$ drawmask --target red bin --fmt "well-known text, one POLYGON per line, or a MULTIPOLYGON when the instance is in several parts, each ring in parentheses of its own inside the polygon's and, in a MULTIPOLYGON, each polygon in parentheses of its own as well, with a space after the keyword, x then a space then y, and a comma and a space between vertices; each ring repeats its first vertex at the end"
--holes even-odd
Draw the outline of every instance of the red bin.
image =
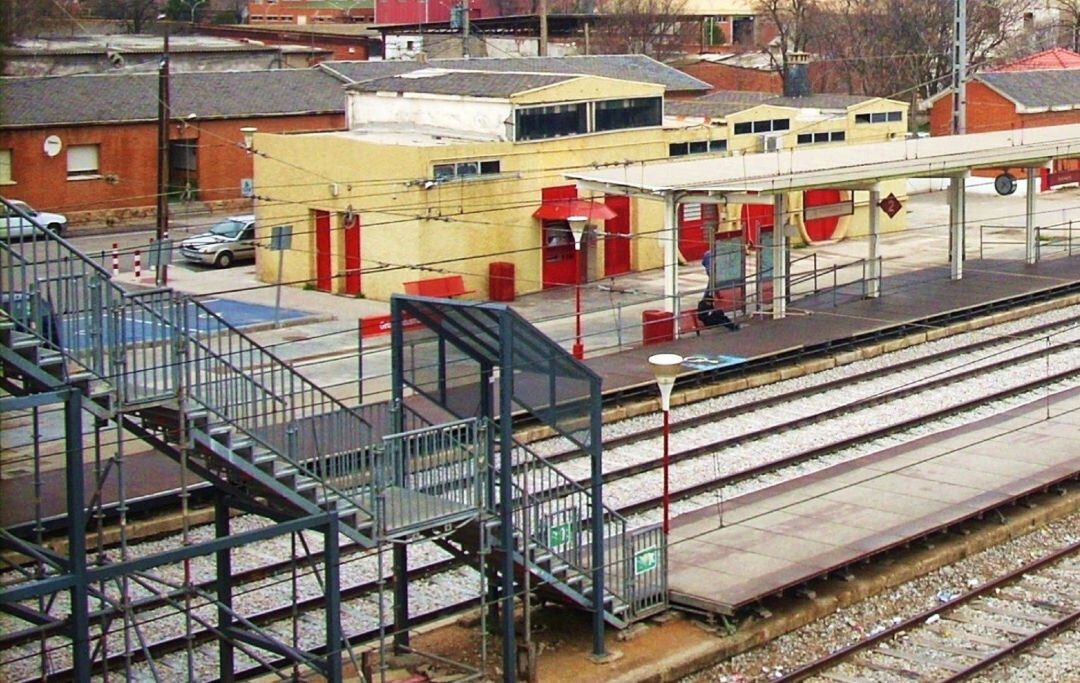
POLYGON ((674 341, 674 317, 671 312, 663 310, 644 310, 642 314, 643 336, 643 343, 647 345, 665 342, 674 341))
POLYGON ((510 262, 490 262, 489 267, 489 299, 493 301, 508 302, 515 300, 515 264, 510 262))

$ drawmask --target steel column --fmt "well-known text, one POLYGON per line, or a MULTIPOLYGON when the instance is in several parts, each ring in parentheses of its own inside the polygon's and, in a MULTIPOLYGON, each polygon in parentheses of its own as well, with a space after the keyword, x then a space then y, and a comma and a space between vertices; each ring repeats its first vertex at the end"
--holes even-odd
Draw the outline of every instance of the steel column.
POLYGON ((74 681, 90 680, 91 662, 89 642, 89 620, 88 581, 86 559, 86 510, 84 506, 84 483, 82 453, 82 395, 72 388, 64 404, 66 491, 68 518, 68 553, 71 573, 74 582, 70 589, 71 611, 72 670, 74 681))
POLYGON ((875 185, 869 192, 868 210, 869 214, 868 259, 868 269, 867 298, 878 298, 880 294, 880 277, 881 277, 879 256, 880 236, 880 223, 881 209, 879 205, 881 200, 879 187, 875 185))
POLYGON ((324 587, 326 594, 325 612, 326 618, 326 669, 324 673, 329 683, 337 683, 343 680, 342 663, 342 634, 340 616, 341 609, 340 586, 340 574, 339 521, 335 512, 328 515, 324 543, 325 575, 324 587))
POLYGON ((1027 167, 1026 172, 1027 181, 1026 186, 1025 244, 1025 260, 1027 264, 1035 264, 1039 259, 1037 239, 1035 225, 1036 191, 1037 179, 1040 171, 1039 167, 1027 167))
POLYGON ((774 195, 773 230, 773 297, 772 318, 781 319, 786 316, 787 284, 787 236, 786 213, 786 195, 781 193, 774 195))
POLYGON ((673 313, 675 318, 674 333, 677 339, 679 331, 678 319, 680 306, 679 295, 678 232, 677 212, 678 208, 674 195, 666 194, 664 200, 664 226, 661 240, 664 241, 663 250, 665 309, 673 313))
POLYGON ((602 446, 602 408, 600 378, 595 378, 591 381, 590 402, 590 424, 589 453, 591 462, 590 475, 591 503, 590 518, 591 530, 593 602, 593 657, 601 657, 606 654, 604 638, 605 623, 604 616, 604 599, 605 595, 604 576, 605 565, 603 489, 603 473, 601 452, 602 446))
POLYGON ((513 599, 515 568, 514 555, 513 500, 513 476, 512 457, 514 448, 513 433, 513 365, 512 332, 507 315, 499 318, 501 346, 500 353, 499 419, 500 433, 500 484, 499 488, 500 542, 502 549, 500 612, 502 627, 502 646, 503 680, 512 683, 516 680, 517 665, 513 599))
POLYGON ((410 644, 409 631, 409 593, 407 545, 403 542, 394 542, 392 546, 392 555, 394 578, 393 582, 394 602, 393 612, 394 624, 394 648, 396 655, 405 653, 410 644))
POLYGON ((950 277, 955 281, 963 278, 963 263, 965 255, 965 229, 966 173, 950 177, 949 195, 950 209, 949 233, 950 257, 950 277))
MULTIPOLYGON (((225 547, 216 552, 216 583, 218 628, 223 632, 232 627, 232 621, 231 548, 225 547)), ((219 643, 219 675, 222 683, 231 683, 234 679, 235 662, 234 657, 234 645, 228 638, 220 638, 219 643)), ((218 492, 214 497, 215 512, 214 521, 216 538, 227 538, 230 534, 229 506, 224 493, 218 492)))

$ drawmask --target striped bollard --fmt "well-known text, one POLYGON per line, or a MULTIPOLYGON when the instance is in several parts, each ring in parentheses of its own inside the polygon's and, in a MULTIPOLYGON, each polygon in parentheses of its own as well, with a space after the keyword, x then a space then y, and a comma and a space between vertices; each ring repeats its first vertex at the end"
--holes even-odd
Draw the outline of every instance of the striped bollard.
POLYGON ((112 249, 112 260, 111 264, 112 268, 112 276, 115 277, 119 275, 119 265, 118 244, 113 242, 112 249))
POLYGON ((137 281, 141 276, 141 258, 140 251, 137 249, 134 253, 134 276, 137 281))

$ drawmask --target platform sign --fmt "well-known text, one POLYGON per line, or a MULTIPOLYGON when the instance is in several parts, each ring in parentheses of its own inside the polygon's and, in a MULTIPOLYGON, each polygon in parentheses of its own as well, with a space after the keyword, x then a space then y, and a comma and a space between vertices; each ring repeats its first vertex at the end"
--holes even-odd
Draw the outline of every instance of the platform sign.
POLYGON ((634 575, 639 576, 656 570, 659 564, 660 556, 660 552, 658 546, 650 546, 635 553, 634 558, 634 575))
POLYGON ((745 357, 720 354, 712 355, 705 355, 695 355, 684 358, 682 366, 686 368, 699 371, 705 371, 714 370, 723 367, 740 364, 747 362, 745 357))
POLYGON ((252 198, 255 194, 253 178, 243 178, 241 181, 241 196, 245 198, 252 198))
POLYGON ((886 214, 891 219, 903 208, 903 206, 899 199, 892 192, 889 195, 880 201, 878 205, 886 214))
POLYGON ((554 525, 549 528, 548 539, 548 546, 551 548, 558 548, 569 544, 573 534, 573 522, 569 522, 561 524, 554 525))

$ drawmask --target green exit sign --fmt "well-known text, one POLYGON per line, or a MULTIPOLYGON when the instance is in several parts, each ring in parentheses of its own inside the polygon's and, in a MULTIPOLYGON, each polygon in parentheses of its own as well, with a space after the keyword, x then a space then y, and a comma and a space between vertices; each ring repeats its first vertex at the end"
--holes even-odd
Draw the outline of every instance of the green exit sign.
POLYGON ((634 566, 635 576, 647 573, 653 571, 658 567, 660 556, 659 550, 656 546, 652 546, 637 552, 634 557, 634 566))
POLYGON ((573 524, 569 522, 550 527, 549 532, 549 547, 556 548, 567 545, 571 540, 573 529, 573 524))

